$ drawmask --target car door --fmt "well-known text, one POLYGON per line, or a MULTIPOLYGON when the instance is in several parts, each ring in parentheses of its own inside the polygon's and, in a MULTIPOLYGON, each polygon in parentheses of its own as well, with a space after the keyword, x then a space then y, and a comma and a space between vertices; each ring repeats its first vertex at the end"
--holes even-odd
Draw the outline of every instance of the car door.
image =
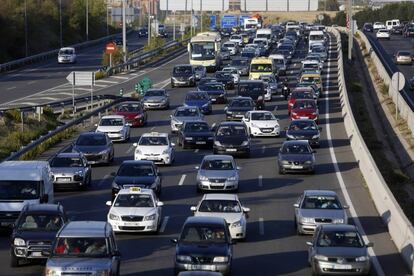
POLYGON ((118 275, 120 274, 120 270, 121 256, 118 254, 119 252, 116 242, 113 232, 112 231, 109 237, 108 237, 110 248, 110 253, 112 257, 111 271, 112 273, 109 275, 118 275))

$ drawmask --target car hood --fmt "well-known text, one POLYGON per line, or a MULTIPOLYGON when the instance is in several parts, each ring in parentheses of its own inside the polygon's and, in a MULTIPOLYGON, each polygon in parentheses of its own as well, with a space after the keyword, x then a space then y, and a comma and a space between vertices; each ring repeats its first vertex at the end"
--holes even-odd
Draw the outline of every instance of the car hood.
POLYGON ((318 247, 316 251, 318 252, 316 253, 324 256, 341 257, 355 257, 366 256, 367 254, 367 248, 365 247, 360 248, 356 247, 348 248, 350 247, 318 247))
POLYGON ((103 270, 110 269, 112 261, 111 258, 74 258, 68 257, 69 258, 58 257, 53 257, 48 259, 46 266, 48 268, 55 268, 62 271, 69 272, 76 272, 78 273, 82 271, 89 272, 99 270, 103 270))
POLYGON ((114 182, 118 184, 119 185, 137 184, 146 185, 150 185, 154 183, 156 178, 156 177, 151 176, 145 177, 128 177, 118 176, 114 178, 114 182))
POLYGON ((106 145, 102 146, 98 146, 92 145, 83 146, 75 145, 73 149, 79 151, 83 153, 98 153, 102 151, 107 150, 107 146, 106 145))
POLYGON ((308 114, 316 112, 318 110, 311 108, 307 109, 292 109, 292 112, 299 114, 308 114))
POLYGON ((26 241, 49 241, 52 243, 54 240, 58 231, 59 230, 53 231, 33 231, 21 230, 17 230, 14 234, 14 238, 21 238, 26 241))
POLYGON ((288 130, 287 133, 287 135, 290 135, 296 137, 300 137, 309 138, 313 137, 313 136, 318 134, 318 131, 316 130, 288 130))
POLYGON ((145 102, 154 102, 152 103, 160 102, 164 101, 166 98, 162 96, 152 96, 148 97, 144 97, 143 100, 145 102))
POLYGON ((119 216, 143 216, 150 215, 154 213, 155 207, 112 207, 110 211, 112 213, 119 216))
POLYGON ((217 136, 216 139, 217 142, 218 140, 221 144, 226 145, 240 145, 245 141, 249 139, 247 137, 233 136, 217 136))
POLYGON ((229 250, 229 245, 226 243, 187 243, 179 242, 179 243, 176 248, 176 254, 179 255, 202 256, 228 256, 229 250))
POLYGON ((235 176, 236 174, 234 170, 200 170, 198 175, 202 175, 208 178, 227 178, 235 176))
POLYGON ((122 131, 123 127, 124 126, 98 126, 96 130, 98 132, 106 132, 104 133, 111 132, 118 132, 122 131))
POLYGON ((318 218, 327 218, 336 219, 334 218, 341 219, 345 219, 345 211, 342 209, 297 209, 299 210, 299 214, 303 217, 318 218))
POLYGON ((225 91, 219 90, 214 90, 210 91, 207 91, 207 94, 210 95, 218 95, 225 94, 225 91))
POLYGON ((168 149, 168 146, 139 146, 139 150, 143 153, 141 154, 162 154, 163 151, 168 149))
POLYGON ((192 74, 173 74, 172 77, 179 78, 189 78, 194 75, 192 74))
POLYGON ((213 136, 213 133, 211 132, 187 132, 183 134, 186 137, 202 137, 209 136, 209 137, 213 136))
POLYGON ((295 161, 311 161, 312 159, 312 155, 310 154, 284 154, 280 156, 282 160, 295 161))
POLYGON ((68 174, 70 175, 75 174, 75 173, 80 171, 84 171, 84 168, 82 167, 51 167, 52 174, 53 173, 68 174))
POLYGON ((133 118, 140 114, 139 112, 116 112, 116 115, 120 115, 125 117, 126 118, 133 118))
POLYGON ((251 121, 251 123, 259 127, 260 128, 275 127, 280 125, 278 124, 277 120, 269 120, 267 121, 251 121))
POLYGON ((215 212, 198 212, 194 215, 196 216, 211 217, 215 217, 224 218, 228 224, 229 222, 230 224, 241 220, 243 216, 243 213, 233 213, 215 212))

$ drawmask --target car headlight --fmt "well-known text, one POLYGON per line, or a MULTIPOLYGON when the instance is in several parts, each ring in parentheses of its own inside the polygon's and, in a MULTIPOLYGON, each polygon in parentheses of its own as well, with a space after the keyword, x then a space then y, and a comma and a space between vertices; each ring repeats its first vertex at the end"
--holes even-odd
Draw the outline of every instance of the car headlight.
POLYGON ((312 164, 312 161, 308 161, 310 160, 306 161, 305 160, 305 164, 309 164, 308 165, 312 164))
POLYGON ((213 140, 215 138, 211 136, 212 137, 208 137, 208 140, 213 140))
POLYGON ((209 178, 203 175, 199 175, 198 177, 200 181, 207 181, 208 179, 209 178))
POLYGON ((59 275, 58 271, 51 268, 47 268, 46 271, 45 276, 57 276, 59 275))
POLYGON ((306 217, 302 217, 301 220, 302 223, 314 223, 314 218, 306 217))
POLYGON ((226 114, 230 115, 234 112, 231 111, 228 111, 227 109, 226 114))
POLYGON ((242 225, 242 223, 240 219, 239 221, 237 221, 231 224, 231 227, 237 228, 235 227, 241 227, 242 225))
POLYGON ((247 140, 245 141, 243 141, 241 145, 241 146, 245 146, 249 145, 249 141, 247 140))
POLYGON ((194 76, 191 76, 187 79, 192 80, 194 79, 194 76))
POLYGON ((97 270, 96 272, 96 276, 109 276, 110 272, 108 269, 104 269, 102 270, 97 270))
POLYGON ((183 139, 188 140, 193 140, 193 137, 186 137, 183 139))
POLYGON ((289 164, 289 161, 285 160, 281 160, 282 164, 286 164, 285 165, 289 164))
POLYGON ((295 137, 294 136, 290 134, 286 134, 287 138, 291 139, 295 139, 295 137))
POLYGON ((108 149, 106 149, 102 151, 97 154, 103 155, 108 153, 108 149))
POLYGON ((142 151, 141 150, 137 148, 135 151, 135 154, 140 154, 138 155, 142 154, 142 151))
POLYGON ((144 217, 144 221, 151 221, 156 219, 156 214, 155 213, 144 217))
POLYGON ((333 222, 335 224, 343 224, 344 223, 344 219, 334 219, 333 222))
POLYGON ((109 219, 114 220, 120 220, 120 217, 114 214, 110 213, 109 215, 109 219))
POLYGON ((235 175, 233 176, 232 176, 226 179, 229 181, 236 181, 237 180, 237 176, 235 175))
POLYGON ((214 144, 217 146, 222 146, 220 142, 218 141, 214 141, 214 144))
POLYGON ((191 262, 191 257, 186 255, 177 255, 176 258, 177 261, 182 262, 191 262))
POLYGON ((369 260, 369 256, 362 256, 358 257, 355 259, 357 263, 358 262, 364 262, 369 260))
POLYGON ((312 139, 316 139, 320 137, 320 134, 315 134, 317 135, 313 135, 312 138, 312 139))
POLYGON ((143 114, 139 114, 135 116, 134 119, 138 119, 143 117, 143 114))
POLYGON ((223 263, 228 262, 228 257, 226 256, 216 256, 215 258, 214 256, 213 262, 216 263, 223 263))
POLYGON ((176 81, 178 80, 174 77, 172 77, 170 78, 174 81, 176 81))
POLYGON ((328 257, 321 255, 318 254, 314 256, 315 259, 321 261, 328 261, 328 257))
POLYGON ((163 154, 169 154, 169 149, 165 149, 162 153, 163 154))
POLYGON ((14 241, 14 245, 17 246, 24 246, 26 245, 25 240, 24 240, 20 238, 15 238, 14 241))
POLYGON ((294 116, 297 116, 297 113, 296 112, 292 112, 293 117, 294 116))
POLYGON ((251 122, 251 127, 258 128, 259 128, 256 124, 252 123, 251 122))

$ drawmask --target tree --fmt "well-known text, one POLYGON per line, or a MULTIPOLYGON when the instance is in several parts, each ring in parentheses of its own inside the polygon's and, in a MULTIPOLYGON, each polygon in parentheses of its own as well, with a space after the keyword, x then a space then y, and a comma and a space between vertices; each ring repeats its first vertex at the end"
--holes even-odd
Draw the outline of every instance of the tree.
POLYGON ((338 11, 339 9, 339 4, 337 0, 320 0, 318 4, 319 8, 317 9, 321 11, 323 10, 330 11, 338 11))

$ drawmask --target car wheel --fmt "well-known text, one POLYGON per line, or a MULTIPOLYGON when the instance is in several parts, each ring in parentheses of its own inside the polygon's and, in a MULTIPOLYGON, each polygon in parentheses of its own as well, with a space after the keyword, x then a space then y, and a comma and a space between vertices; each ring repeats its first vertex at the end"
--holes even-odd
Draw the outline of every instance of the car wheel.
POLYGON ((184 141, 183 140, 181 144, 182 148, 182 149, 186 149, 188 147, 186 146, 184 141))
POLYGON ((280 175, 284 175, 285 173, 284 169, 280 166, 279 167, 279 173, 280 175))
POLYGON ((202 191, 198 185, 196 183, 196 191, 197 193, 201 193, 202 191))
POLYGON ((20 258, 16 257, 14 253, 15 252, 11 252, 10 257, 10 266, 13 267, 18 267, 20 265, 19 260, 20 262, 20 258))

